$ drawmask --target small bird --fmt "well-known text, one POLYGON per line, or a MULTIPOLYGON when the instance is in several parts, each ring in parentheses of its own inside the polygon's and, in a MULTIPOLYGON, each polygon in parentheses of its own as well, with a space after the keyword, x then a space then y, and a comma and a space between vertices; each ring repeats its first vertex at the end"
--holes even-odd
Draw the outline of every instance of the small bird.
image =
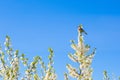
POLYGON ((79 25, 78 28, 78 30, 81 34, 84 33, 87 35, 87 34, 83 28, 82 25, 79 25))

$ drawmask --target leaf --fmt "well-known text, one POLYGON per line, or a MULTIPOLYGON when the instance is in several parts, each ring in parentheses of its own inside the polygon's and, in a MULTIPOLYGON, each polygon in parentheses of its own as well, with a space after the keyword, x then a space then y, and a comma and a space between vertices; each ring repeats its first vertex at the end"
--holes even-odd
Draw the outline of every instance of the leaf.
POLYGON ((51 53, 53 53, 53 52, 52 48, 50 48, 47 50, 51 53))

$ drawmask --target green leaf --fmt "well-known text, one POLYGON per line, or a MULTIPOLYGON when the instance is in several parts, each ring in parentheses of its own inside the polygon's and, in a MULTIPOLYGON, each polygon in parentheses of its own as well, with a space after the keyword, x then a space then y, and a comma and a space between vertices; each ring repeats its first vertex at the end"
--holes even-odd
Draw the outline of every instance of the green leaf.
POLYGON ((2 59, 1 57, 1 61, 4 65, 5 63, 4 59, 2 59))
POLYGON ((74 40, 70 40, 71 43, 74 44, 75 44, 75 41, 74 40))
POLYGON ((53 52, 52 48, 50 48, 47 50, 51 53, 53 53, 53 52))
POLYGON ((25 54, 20 55, 24 58, 25 56, 25 54))

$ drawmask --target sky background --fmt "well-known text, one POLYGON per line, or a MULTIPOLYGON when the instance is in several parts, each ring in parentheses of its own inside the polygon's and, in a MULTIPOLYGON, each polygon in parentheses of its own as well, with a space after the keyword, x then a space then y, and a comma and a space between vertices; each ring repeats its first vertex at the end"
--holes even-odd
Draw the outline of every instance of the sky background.
MULTIPOLYGON (((75 65, 74 64, 68 57, 67 54, 70 52, 74 52, 72 48, 69 46, 71 45, 70 40, 75 40, 77 43, 77 26, 82 23, 84 28, 88 34, 84 36, 85 42, 85 43, 90 44, 92 49, 91 50, 95 47, 97 48, 96 54, 93 61, 92 66, 94 70, 93 75, 94 80, 102 80, 103 76, 103 70, 107 70, 110 75, 114 73, 116 77, 120 75, 120 4, 119 6, 120 2, 119 0, 0 0, 0 43, 3 45, 4 40, 6 35, 10 36, 12 40, 12 45, 14 49, 19 49, 21 53, 25 53, 31 62, 32 58, 37 55, 41 56, 46 63, 47 61, 47 57, 49 53, 48 50, 49 47, 53 48, 55 56, 54 57, 55 62, 54 66, 58 75, 58 80, 63 80, 63 72, 67 72, 66 65, 68 63, 75 65)), ((75 79, 70 79, 73 80, 75 79)))

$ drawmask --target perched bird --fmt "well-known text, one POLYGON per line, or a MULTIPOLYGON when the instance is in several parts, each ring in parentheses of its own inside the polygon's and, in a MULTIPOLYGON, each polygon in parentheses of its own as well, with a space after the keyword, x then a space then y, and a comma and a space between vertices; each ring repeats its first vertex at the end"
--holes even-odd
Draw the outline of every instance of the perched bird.
POLYGON ((79 24, 78 29, 78 30, 81 34, 84 33, 87 35, 87 34, 84 30, 81 24, 80 26, 79 24))

